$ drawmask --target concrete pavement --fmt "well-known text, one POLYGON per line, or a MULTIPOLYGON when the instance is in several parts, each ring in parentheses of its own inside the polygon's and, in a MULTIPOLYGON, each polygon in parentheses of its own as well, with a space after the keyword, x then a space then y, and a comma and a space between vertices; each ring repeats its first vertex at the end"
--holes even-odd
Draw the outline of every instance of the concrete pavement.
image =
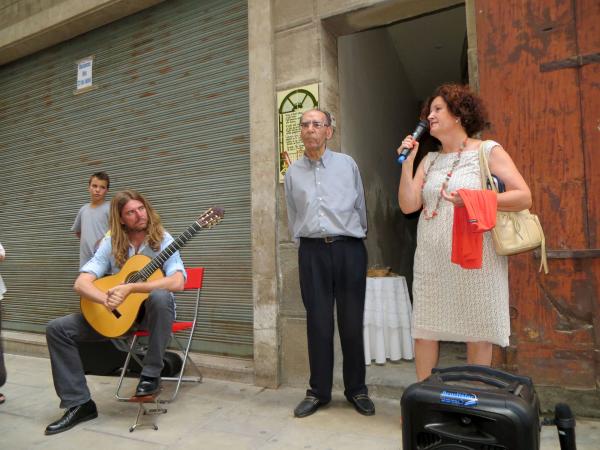
MULTIPOLYGON (((358 414, 339 392, 335 392, 332 403, 308 418, 294 419, 292 410, 305 393, 302 389, 283 387, 275 391, 245 384, 205 378, 203 384, 183 386, 176 402, 167 406, 169 413, 153 417, 160 429, 142 428, 130 433, 129 426, 136 420, 137 404, 118 402, 113 398, 117 378, 88 376, 90 388, 99 410, 99 417, 55 436, 45 436, 43 432, 46 425, 62 415, 52 384, 49 359, 6 354, 8 382, 1 390, 7 397, 6 403, 0 406, 0 449, 32 449, 63 450, 84 448, 88 450, 118 448, 151 450, 220 449, 285 449, 338 450, 401 449, 401 435, 399 399, 374 397, 377 414, 371 417, 365 417, 358 414)), ((595 450, 600 447, 600 421, 577 418, 577 450, 595 450)), ((542 450, 560 450, 555 427, 545 427, 542 431, 542 450)), ((128 385, 133 391, 137 379, 128 379, 128 385)))

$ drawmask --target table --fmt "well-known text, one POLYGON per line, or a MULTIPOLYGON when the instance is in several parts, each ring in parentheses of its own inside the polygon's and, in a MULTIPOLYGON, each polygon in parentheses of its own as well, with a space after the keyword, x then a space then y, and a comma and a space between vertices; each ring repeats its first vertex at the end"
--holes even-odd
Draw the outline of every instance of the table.
POLYGON ((388 359, 395 361, 402 359, 414 359, 413 342, 410 332, 410 326, 412 310, 409 294, 405 278, 401 276, 395 277, 367 277, 363 334, 366 365, 370 365, 373 359, 378 364, 383 364, 388 359))

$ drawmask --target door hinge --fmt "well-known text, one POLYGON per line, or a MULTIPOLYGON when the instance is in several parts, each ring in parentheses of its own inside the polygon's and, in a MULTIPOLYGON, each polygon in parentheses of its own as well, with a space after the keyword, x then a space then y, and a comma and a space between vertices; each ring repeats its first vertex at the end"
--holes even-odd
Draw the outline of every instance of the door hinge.
MULTIPOLYGON (((546 252, 547 259, 576 259, 599 258, 600 256, 600 249, 560 249, 554 250, 549 248, 546 252)), ((540 255, 539 249, 534 250, 534 257, 539 259, 540 255)))
POLYGON ((553 61, 540 64, 540 72, 546 72, 568 68, 575 68, 590 64, 596 63, 600 62, 600 53, 592 53, 585 55, 577 55, 560 60, 553 61))

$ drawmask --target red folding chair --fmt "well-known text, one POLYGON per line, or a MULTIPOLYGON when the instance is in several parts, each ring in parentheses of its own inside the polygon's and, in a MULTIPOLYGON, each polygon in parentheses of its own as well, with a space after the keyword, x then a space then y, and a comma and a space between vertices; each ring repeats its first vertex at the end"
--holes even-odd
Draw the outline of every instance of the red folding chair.
MULTIPOLYGON (((159 400, 164 403, 173 401, 177 395, 182 382, 202 382, 202 375, 198 367, 190 357, 189 352, 193 336, 197 321, 201 290, 203 281, 204 267, 186 268, 187 278, 184 288, 185 291, 189 291, 196 290, 196 296, 193 319, 192 321, 175 321, 172 326, 171 340, 183 354, 183 361, 181 370, 177 376, 169 377, 162 377, 162 381, 176 381, 177 383, 173 394, 169 400, 159 400), (188 361, 198 376, 183 376, 188 361), (178 337, 176 334, 189 329, 189 337, 178 337)), ((127 356, 122 369, 116 392, 116 398, 121 401, 130 401, 130 396, 124 397, 119 394, 132 357, 142 367, 142 362, 138 354, 136 345, 139 337, 149 336, 150 333, 146 330, 137 330, 129 337, 130 341, 127 356)))

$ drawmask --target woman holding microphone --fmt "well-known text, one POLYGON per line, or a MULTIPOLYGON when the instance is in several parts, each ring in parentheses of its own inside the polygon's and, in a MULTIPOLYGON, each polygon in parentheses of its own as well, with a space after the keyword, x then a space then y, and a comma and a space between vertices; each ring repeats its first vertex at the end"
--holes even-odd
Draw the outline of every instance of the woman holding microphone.
POLYGON ((481 269, 465 269, 451 262, 454 206, 464 206, 463 201, 456 191, 460 189, 481 190, 479 151, 481 145, 488 158, 490 169, 505 185, 506 191, 497 195, 497 209, 508 211, 517 211, 531 207, 531 194, 529 188, 507 152, 497 142, 480 140, 474 137, 487 125, 487 115, 482 101, 464 85, 446 84, 437 88, 424 105, 421 116, 428 121, 430 134, 440 142, 439 151, 428 153, 414 171, 414 161, 420 145, 410 134, 403 140, 398 152, 403 148, 412 149, 403 164, 398 194, 400 208, 405 215, 422 209, 417 229, 417 245, 414 262, 412 335, 415 340, 415 358, 417 377, 419 382, 429 376, 439 357, 439 341, 467 342, 467 360, 468 364, 491 365, 492 345, 508 346, 510 332, 507 258, 495 253, 490 234, 484 232, 481 269))

